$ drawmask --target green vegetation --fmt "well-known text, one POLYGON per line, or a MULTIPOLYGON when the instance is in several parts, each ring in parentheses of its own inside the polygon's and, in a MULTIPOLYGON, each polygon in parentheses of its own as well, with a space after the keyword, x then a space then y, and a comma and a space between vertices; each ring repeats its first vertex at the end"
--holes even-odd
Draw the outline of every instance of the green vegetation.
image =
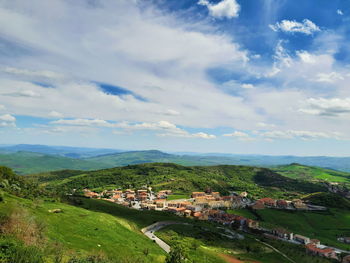
POLYGON ((319 193, 314 193, 304 196, 303 199, 307 202, 317 205, 335 208, 345 209, 349 209, 350 211, 350 200, 347 199, 339 195, 331 193, 325 193, 321 192, 319 193))
POLYGON ((74 189, 93 188, 120 188, 124 189, 129 188, 139 188, 148 185, 152 186, 155 190, 168 189, 189 195, 193 191, 203 190, 209 187, 224 194, 234 191, 238 192, 243 191, 247 191, 251 196, 256 198, 269 196, 279 198, 288 198, 300 196, 302 194, 317 192, 327 190, 323 186, 307 182, 303 182, 296 180, 284 177, 268 169, 262 168, 243 166, 232 166, 224 165, 220 166, 198 167, 186 167, 174 164, 162 163, 148 164, 132 165, 96 171, 83 172, 71 171, 57 172, 35 175, 34 177, 49 187, 59 189, 64 192, 68 192, 74 189))
MULTIPOLYGON (((45 261, 52 260, 57 257, 63 258, 59 262, 68 262, 69 259, 75 258, 86 258, 92 255, 99 255, 104 259, 114 259, 110 262, 164 262, 165 254, 159 247, 141 233, 137 224, 130 222, 123 217, 113 216, 106 213, 100 213, 69 205, 58 202, 46 201, 39 200, 34 202, 5 194, 5 203, 0 204, 1 226, 2 231, 0 249, 1 247, 3 255, 0 261, 9 255, 21 253, 17 251, 25 251, 29 254, 36 251, 45 261), (49 213, 55 209, 60 209, 61 213, 49 213), (147 256, 144 255, 145 251, 147 251, 147 256)), ((42 262, 40 261, 22 261, 3 261, 12 263, 23 262, 42 262)))
POLYGON ((273 170, 282 175, 290 178, 311 181, 320 181, 337 182, 350 184, 350 173, 317 167, 307 166, 294 163, 295 164, 280 166, 273 169, 273 170))
POLYGON ((176 193, 173 194, 168 196, 167 199, 168 200, 173 200, 182 199, 186 199, 190 198, 190 195, 186 194, 176 193))
POLYGON ((89 161, 78 159, 69 158, 56 155, 50 155, 38 153, 28 152, 15 152, 17 153, 0 154, 0 164, 6 166, 13 168, 16 173, 21 174, 28 174, 49 171, 64 169, 74 169, 87 170, 100 169, 108 167, 106 165, 89 161))
POLYGON ((270 228, 277 227, 282 227, 292 232, 313 238, 319 239, 323 244, 337 247, 349 250, 350 249, 350 245, 341 243, 337 241, 337 237, 344 236, 348 236, 350 233, 350 210, 344 210, 332 208, 328 211, 322 212, 313 212, 291 211, 270 209, 258 210, 256 212, 262 225, 270 228))
MULTIPOLYGON (((243 240, 230 239, 222 235, 223 231, 215 225, 207 224, 202 225, 171 225, 156 232, 156 235, 172 246, 181 246, 182 250, 191 262, 222 263, 234 258, 243 262, 275 263, 288 262, 284 257, 274 251, 269 247, 255 239, 255 236, 245 234, 246 238, 243 240)), ((325 259, 309 256, 305 254, 305 249, 300 246, 291 245, 287 243, 282 245, 278 244, 278 248, 300 263, 325 263, 330 261, 325 259)))

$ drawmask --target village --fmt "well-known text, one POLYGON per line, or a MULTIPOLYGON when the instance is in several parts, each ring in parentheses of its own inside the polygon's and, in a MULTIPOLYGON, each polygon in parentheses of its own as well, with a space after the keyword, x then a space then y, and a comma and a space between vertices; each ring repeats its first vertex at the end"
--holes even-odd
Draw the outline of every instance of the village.
MULTIPOLYGON (((143 189, 133 190, 131 189, 121 190, 117 189, 113 190, 105 190, 99 193, 94 192, 88 189, 83 190, 84 196, 90 198, 95 198, 119 204, 133 209, 146 210, 165 211, 173 213, 179 216, 214 222, 226 226, 242 231, 251 233, 260 234, 268 238, 279 240, 296 244, 304 245, 307 253, 314 255, 337 260, 346 263, 350 263, 350 256, 346 256, 342 260, 340 255, 346 251, 335 248, 322 245, 319 240, 310 238, 299 234, 295 234, 282 228, 269 229, 261 227, 258 221, 225 212, 226 209, 249 208, 256 210, 263 209, 309 210, 312 211, 322 211, 328 209, 325 207, 308 204, 299 199, 290 201, 284 200, 276 200, 268 197, 253 201, 249 200, 247 191, 239 194, 235 193, 227 196, 221 196, 219 192, 214 192, 209 189, 202 192, 193 192, 190 199, 167 200, 173 194, 171 190, 162 190, 156 193, 150 187, 143 189)), ((345 240, 341 242, 347 242, 346 238, 345 240)))

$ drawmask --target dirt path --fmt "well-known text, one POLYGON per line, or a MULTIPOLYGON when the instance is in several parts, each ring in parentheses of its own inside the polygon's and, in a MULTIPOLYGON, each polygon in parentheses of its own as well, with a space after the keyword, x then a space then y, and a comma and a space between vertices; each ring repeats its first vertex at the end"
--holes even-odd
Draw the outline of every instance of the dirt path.
POLYGON ((224 254, 219 254, 220 257, 223 258, 226 262, 231 263, 259 263, 261 262, 253 261, 242 261, 232 256, 224 254))

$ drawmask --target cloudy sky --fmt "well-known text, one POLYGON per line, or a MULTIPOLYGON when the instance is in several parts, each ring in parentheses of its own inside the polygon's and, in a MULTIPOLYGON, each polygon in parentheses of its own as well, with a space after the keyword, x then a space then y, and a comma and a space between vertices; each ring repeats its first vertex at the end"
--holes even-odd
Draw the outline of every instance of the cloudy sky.
POLYGON ((0 0, 0 144, 27 143, 132 149, 156 149, 171 151, 311 155, 325 155, 350 156, 350 2, 346 0, 105 0, 0 0))

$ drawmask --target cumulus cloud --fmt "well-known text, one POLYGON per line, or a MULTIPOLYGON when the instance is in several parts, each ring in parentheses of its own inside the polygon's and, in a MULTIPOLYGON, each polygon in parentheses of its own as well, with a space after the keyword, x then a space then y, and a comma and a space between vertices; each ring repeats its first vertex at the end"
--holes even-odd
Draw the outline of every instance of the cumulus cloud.
POLYGON ((317 98, 311 98, 306 101, 306 105, 304 108, 300 109, 301 112, 313 115, 328 116, 338 116, 346 113, 350 113, 350 98, 333 98, 329 99, 321 98, 315 99, 317 98))
POLYGON ((321 31, 319 27, 314 23, 308 19, 304 19, 302 22, 298 22, 294 20, 283 20, 273 25, 269 25, 269 26, 272 30, 276 32, 279 31, 290 33, 302 33, 307 35, 311 35, 315 32, 321 31))
POLYGON ((194 138, 213 139, 217 136, 202 132, 194 133, 190 133, 184 129, 178 127, 174 124, 170 122, 166 121, 150 122, 134 123, 124 122, 110 122, 105 120, 97 119, 61 119, 59 120, 49 122, 54 125, 61 125, 60 129, 64 131, 64 126, 72 126, 91 127, 98 128, 96 127, 113 128, 121 128, 124 132, 142 131, 149 130, 154 131, 160 136, 184 137, 185 138, 194 138))
POLYGON ((208 9, 209 13, 212 17, 219 18, 232 18, 237 17, 239 16, 240 6, 237 2, 236 0, 223 0, 215 4, 210 3, 208 0, 199 0, 198 4, 201 5, 206 6, 208 9))
POLYGON ((9 114, 3 114, 5 115, 0 115, 0 127, 15 127, 16 125, 15 126, 16 119, 15 117, 9 114))
POLYGON ((337 14, 342 16, 343 15, 343 11, 339 9, 337 9, 337 14))
POLYGON ((239 131, 234 131, 233 133, 225 134, 222 135, 226 137, 231 137, 236 138, 241 141, 251 141, 256 140, 247 133, 239 131))

